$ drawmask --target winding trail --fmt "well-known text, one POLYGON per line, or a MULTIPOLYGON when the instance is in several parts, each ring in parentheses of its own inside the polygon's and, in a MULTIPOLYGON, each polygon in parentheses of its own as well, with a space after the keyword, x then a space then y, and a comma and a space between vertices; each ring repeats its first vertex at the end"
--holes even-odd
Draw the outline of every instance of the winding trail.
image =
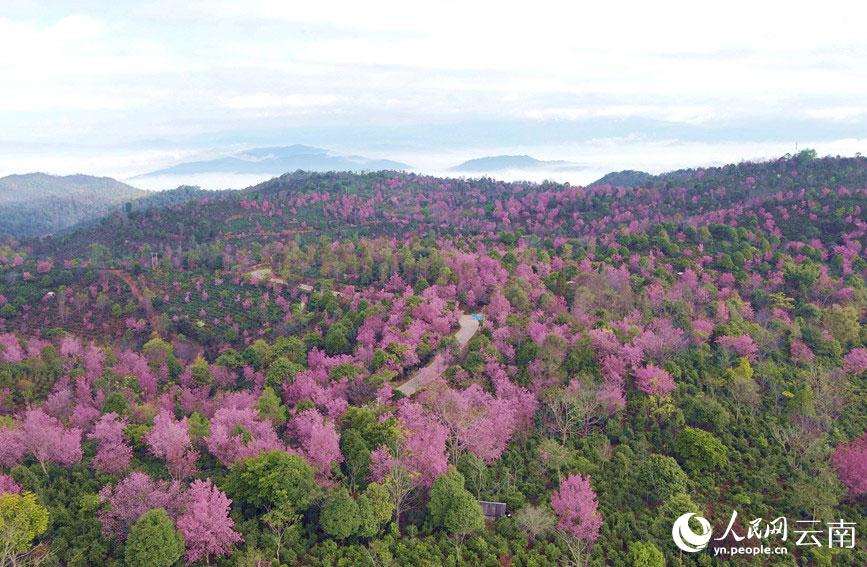
POLYGON ((124 281, 129 287, 133 296, 135 297, 140 307, 144 310, 152 330, 162 337, 164 335, 159 314, 155 310, 151 302, 145 295, 140 288, 136 280, 130 274, 125 271, 117 269, 106 269, 101 271, 106 274, 112 275, 124 281))
MULTIPOLYGON (((396 389, 406 396, 411 396, 441 375, 448 366, 447 354, 441 351, 436 353, 431 361, 424 367, 416 371, 411 378, 396 389)), ((463 350, 480 327, 480 321, 475 319, 471 315, 462 313, 459 318, 460 327, 454 336, 458 343, 460 349, 463 350)))

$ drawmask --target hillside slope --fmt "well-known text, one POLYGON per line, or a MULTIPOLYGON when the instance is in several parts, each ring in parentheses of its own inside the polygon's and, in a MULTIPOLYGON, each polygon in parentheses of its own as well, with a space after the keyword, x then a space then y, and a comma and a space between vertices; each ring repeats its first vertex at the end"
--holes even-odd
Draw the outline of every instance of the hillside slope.
MULTIPOLYGON (((62 564, 119 565, 126 549, 117 539, 146 508, 161 507, 180 530, 190 526, 186 502, 215 502, 202 522, 183 533, 187 546, 219 541, 212 564, 370 565, 374 552, 389 565, 574 565, 575 520, 581 520, 581 565, 730 565, 704 551, 685 555, 672 540, 672 524, 687 511, 700 514, 718 537, 737 511, 736 534, 747 534, 748 518, 786 518, 790 526, 814 518, 865 524, 867 432, 867 158, 785 158, 775 161, 683 170, 654 177, 637 187, 592 187, 441 178, 395 173, 290 173, 244 190, 208 193, 181 189, 183 202, 148 208, 124 207, 92 225, 46 238, 0 242, 0 490, 31 491, 50 512, 50 528, 39 540, 62 564), (453 528, 431 520, 450 498, 474 530, 456 555, 453 528), (275 518, 267 511, 275 492, 293 510, 291 547, 272 539, 275 518), (478 500, 499 503, 512 516, 485 523, 478 500), (568 523, 570 533, 532 527, 568 523), (401 482, 400 503, 390 497, 395 482, 401 482), (383 511, 360 518, 364 506, 383 511)), ((784 564, 867 565, 864 538, 827 556, 769 529, 766 544, 787 549, 784 564)))
POLYGON ((101 217, 123 204, 146 196, 146 192, 110 178, 81 175, 58 176, 41 173, 20 174, 0 178, 0 234, 19 236, 39 236, 58 231, 83 222, 101 217))

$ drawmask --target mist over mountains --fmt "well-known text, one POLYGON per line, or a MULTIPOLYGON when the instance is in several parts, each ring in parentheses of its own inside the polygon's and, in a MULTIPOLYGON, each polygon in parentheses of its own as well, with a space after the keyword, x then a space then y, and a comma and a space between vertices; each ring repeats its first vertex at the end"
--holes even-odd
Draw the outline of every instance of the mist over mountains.
POLYGON ((555 171, 583 170, 582 165, 562 160, 540 160, 527 155, 497 155, 471 159, 451 168, 451 171, 474 173, 495 172, 509 170, 532 170, 543 169, 555 171))
POLYGON ((250 149, 228 156, 199 161, 185 162, 147 173, 136 177, 152 177, 164 175, 181 175, 215 173, 246 174, 270 174, 277 175, 290 171, 302 170, 311 172, 342 171, 406 170, 410 168, 408 164, 386 159, 372 159, 355 155, 340 155, 321 148, 295 144, 287 147, 267 147, 250 149))

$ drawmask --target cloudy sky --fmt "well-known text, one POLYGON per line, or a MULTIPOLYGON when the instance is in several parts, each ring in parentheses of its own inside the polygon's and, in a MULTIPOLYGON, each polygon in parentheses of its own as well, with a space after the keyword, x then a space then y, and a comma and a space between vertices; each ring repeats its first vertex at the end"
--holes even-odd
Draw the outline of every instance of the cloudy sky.
POLYGON ((867 38, 863 31, 863 9, 857 3, 827 1, 806 10, 791 2, 730 1, 711 5, 693 2, 547 2, 425 2, 245 0, 241 2, 14 1, 0 11, 0 174, 36 170, 101 174, 125 178, 184 160, 257 146, 302 143, 374 157, 395 158, 432 172, 463 160, 493 153, 528 153, 542 159, 564 159, 587 165, 588 170, 637 168, 659 171, 674 167, 769 157, 809 145, 823 154, 850 154, 867 150, 867 38))

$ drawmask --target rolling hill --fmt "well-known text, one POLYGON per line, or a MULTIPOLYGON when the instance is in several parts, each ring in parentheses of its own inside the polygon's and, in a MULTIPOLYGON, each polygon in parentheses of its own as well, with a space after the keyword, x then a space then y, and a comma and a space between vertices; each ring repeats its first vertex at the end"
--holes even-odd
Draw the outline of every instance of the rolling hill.
MULTIPOLYGON (((292 172, 237 192, 178 188, 160 207, 141 198, 100 220, 45 238, 0 243, 0 491, 33 492, 53 515, 43 542, 62 564, 120 564, 122 554, 108 535, 131 525, 141 510, 206 497, 231 539, 214 565, 254 565, 262 556, 302 565, 368 565, 356 537, 376 541, 401 564, 474 565, 567 565, 562 534, 539 533, 531 547, 522 526, 550 502, 548 525, 579 512, 594 526, 590 565, 637 565, 636 540, 663 565, 713 565, 713 561, 682 561, 670 527, 685 510, 698 510, 716 530, 740 509, 794 520, 817 506, 825 516, 864 525, 867 364, 867 158, 822 158, 801 154, 772 161, 673 171, 632 187, 445 178, 396 172, 292 172), (273 493, 256 479, 290 477, 298 538, 287 561, 264 535, 275 526, 260 504, 273 493), (457 560, 453 535, 429 520, 445 486, 477 527, 457 560), (386 509, 366 532, 335 532, 327 515, 371 505, 386 509), (413 479, 400 512, 385 488, 406 477, 413 479), (479 500, 493 513, 513 514, 486 524, 479 500), (167 437, 177 438, 174 454, 163 447, 167 437)), ((866 565, 867 549, 835 549, 836 565, 866 565)), ((189 515, 180 509, 161 509, 167 527, 188 525, 189 515)), ((805 548, 791 545, 792 564, 816 564, 805 548)))
POLYGON ((623 170, 625 171, 612 172, 605 175, 587 186, 592 187, 602 185, 608 185, 628 187, 637 187, 653 179, 653 175, 642 171, 630 170, 623 170))
POLYGON ((146 196, 147 192, 107 177, 96 177, 85 175, 56 176, 43 173, 31 173, 0 178, 0 233, 19 237, 44 235, 101 217, 127 202, 136 200, 146 196))

